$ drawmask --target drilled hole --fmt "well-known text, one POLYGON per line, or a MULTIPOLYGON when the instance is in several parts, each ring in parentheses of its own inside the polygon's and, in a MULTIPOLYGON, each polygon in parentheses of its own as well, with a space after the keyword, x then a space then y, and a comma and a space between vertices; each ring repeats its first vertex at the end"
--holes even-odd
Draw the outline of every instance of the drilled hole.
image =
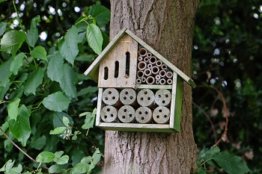
POLYGON ((105 100, 108 100, 108 97, 105 97, 105 100))
POLYGON ((112 99, 114 100, 115 98, 113 95, 112 99))
POLYGON ((139 112, 140 116, 142 113, 140 110, 139 112))
POLYGON ((146 118, 142 117, 141 116, 141 120, 144 120, 146 118))
POLYGON ((149 97, 146 99, 150 100, 152 98, 149 97))
POLYGON ((146 116, 148 113, 148 111, 145 111, 146 116))
POLYGON ((160 116, 158 115, 155 117, 160 118, 160 116))
POLYGON ((108 107, 107 109, 108 113, 110 110, 108 107))
POLYGON ((122 116, 123 119, 125 119, 125 116, 122 116))
POLYGON ((111 118, 112 117, 115 115, 111 114, 111 118))
POLYGON ((122 110, 125 112, 127 112, 127 109, 122 110))
POLYGON ((162 112, 162 109, 159 109, 159 112, 162 112))
POLYGON ((129 114, 129 117, 132 117, 132 114, 129 114))

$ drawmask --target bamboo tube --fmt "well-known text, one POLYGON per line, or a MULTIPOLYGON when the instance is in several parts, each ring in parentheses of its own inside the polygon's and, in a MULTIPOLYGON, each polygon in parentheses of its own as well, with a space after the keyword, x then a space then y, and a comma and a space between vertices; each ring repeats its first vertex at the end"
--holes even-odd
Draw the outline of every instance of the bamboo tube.
POLYGON ((157 66, 161 67, 162 65, 162 61, 158 60, 157 59, 156 64, 157 66))
POLYGON ((108 88, 104 90, 102 96, 102 101, 107 105, 116 105, 114 104, 118 103, 119 99, 119 92, 114 88, 108 88))
POLYGON ((149 85, 151 85, 155 83, 155 78, 152 76, 148 76, 146 79, 146 83, 149 85))
POLYGON ((161 77, 165 77, 166 75, 166 71, 164 70, 160 70, 159 74, 161 77))
POLYGON ((146 77, 142 77, 142 83, 146 83, 146 77))
POLYGON ((154 103, 154 94, 152 90, 148 89, 143 89, 139 91, 137 95, 137 101, 139 105, 144 106, 152 106, 154 103))
POLYGON ((167 70, 167 65, 163 64, 161 66, 162 69, 167 70))
POLYGON ((153 66, 153 65, 149 63, 148 65, 147 63, 147 68, 151 69, 153 66))
POLYGON ((159 67, 155 66, 154 66, 150 69, 152 70, 152 74, 156 74, 155 75, 159 73, 160 69, 159 71, 159 67))
POLYGON ((142 82, 141 78, 137 78, 136 81, 137 84, 141 84, 142 82))
POLYGON ((157 60, 155 56, 151 56, 149 62, 154 65, 154 63, 155 65, 157 60))
POLYGON ((149 51, 147 54, 147 57, 151 58, 152 55, 149 51))
POLYGON ((155 103, 159 106, 168 106, 170 104, 171 100, 171 92, 169 90, 165 89, 159 89, 155 94, 155 103))
POLYGON ((163 124, 168 123, 170 116, 170 110, 166 107, 161 106, 157 107, 155 110, 154 108, 153 115, 153 119, 156 123, 161 124, 163 124))
POLYGON ((142 70, 146 69, 146 63, 144 61, 140 61, 137 66, 138 68, 138 70, 142 70))
POLYGON ((171 71, 167 71, 166 73, 166 77, 169 79, 171 79, 173 77, 173 73, 171 71))
POLYGON ((139 51, 139 55, 143 57, 147 55, 147 50, 144 48, 140 48, 139 51))
POLYGON ((173 84, 173 80, 171 79, 167 79, 167 83, 168 85, 172 85, 173 84))
POLYGON ((141 69, 140 71, 137 72, 137 77, 139 78, 143 77, 144 73, 141 69))
POLYGON ((148 68, 144 70, 144 75, 146 76, 150 76, 152 73, 151 69, 148 68))
POLYGON ((131 105, 135 103, 136 99, 136 93, 134 89, 130 88, 125 88, 127 89, 123 89, 120 93, 120 102, 121 100, 122 104, 127 105, 131 105))
POLYGON ((143 57, 142 56, 138 56, 138 61, 143 61, 143 57))
POLYGON ((159 74, 155 76, 156 80, 160 80, 161 78, 161 76, 159 74))
POLYGON ((149 57, 144 57, 144 61, 147 63, 149 63, 149 57))
POLYGON ((149 123, 152 119, 152 112, 150 108, 146 107, 140 107, 136 110, 135 114, 135 118, 138 123, 140 123, 144 124, 149 123))
POLYGON ((103 122, 112 122, 116 121, 117 117, 117 111, 115 107, 111 106, 104 106, 101 111, 100 114, 100 116, 103 122))
POLYGON ((135 117, 135 110, 132 106, 128 105, 125 105, 121 107, 118 112, 118 118, 121 122, 125 123, 129 123, 133 121, 134 121, 135 117))
POLYGON ((161 78, 159 83, 161 84, 159 85, 165 85, 166 84, 166 80, 162 78, 162 80, 161 78))

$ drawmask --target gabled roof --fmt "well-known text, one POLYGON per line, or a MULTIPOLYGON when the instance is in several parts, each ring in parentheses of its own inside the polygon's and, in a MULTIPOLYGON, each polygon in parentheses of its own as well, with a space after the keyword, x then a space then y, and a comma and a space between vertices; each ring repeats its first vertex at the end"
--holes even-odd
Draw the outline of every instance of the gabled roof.
POLYGON ((88 68, 84 73, 84 75, 89 75, 91 78, 96 79, 97 79, 98 75, 99 64, 103 59, 105 56, 114 46, 124 34, 128 34, 128 35, 142 46, 149 51, 155 56, 168 66, 171 70, 175 72, 184 80, 190 85, 193 87, 195 86, 195 85, 194 81, 179 69, 151 47, 129 30, 125 28, 121 30, 114 38, 105 48, 100 54, 88 68))

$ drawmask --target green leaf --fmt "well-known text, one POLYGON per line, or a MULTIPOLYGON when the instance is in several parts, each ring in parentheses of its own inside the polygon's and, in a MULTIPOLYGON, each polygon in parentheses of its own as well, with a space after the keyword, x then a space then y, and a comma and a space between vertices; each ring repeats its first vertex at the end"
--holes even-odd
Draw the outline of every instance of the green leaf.
POLYGON ((63 124, 67 127, 68 127, 70 122, 68 118, 67 117, 63 117, 62 122, 63 120, 63 124))
POLYGON ((219 147, 215 146, 213 147, 212 147, 209 149, 205 148, 201 150, 198 157, 199 158, 198 162, 199 160, 202 164, 203 161, 213 160, 212 159, 214 156, 215 155, 219 153, 220 151, 219 147))
POLYGON ((40 150, 45 146, 47 138, 45 137, 47 136, 42 135, 44 136, 38 137, 37 136, 35 140, 34 138, 30 144, 31 147, 35 149, 40 150))
POLYGON ((63 69, 63 73, 62 73, 63 75, 62 80, 59 81, 60 86, 67 96, 74 98, 77 96, 77 92, 75 84, 77 82, 77 78, 75 73, 71 67, 67 64, 64 64, 63 69))
POLYGON ((92 163, 94 166, 94 168, 96 164, 101 160, 102 154, 98 148, 96 148, 96 149, 92 156, 92 163))
POLYGON ((102 50, 103 38, 102 34, 98 26, 94 24, 90 24, 87 26, 86 35, 87 41, 89 45, 93 50, 96 54, 100 54, 102 50))
POLYGON ((68 163, 69 159, 69 156, 68 155, 65 155, 61 156, 56 156, 55 160, 54 158, 54 162, 55 162, 60 165, 62 165, 68 163))
POLYGON ((21 52, 22 53, 20 53, 14 57, 14 58, 11 63, 10 67, 10 71, 15 75, 17 75, 17 74, 19 70, 23 65, 23 61, 25 57, 26 59, 26 55, 25 54, 21 52))
POLYGON ((30 136, 31 132, 31 130, 29 118, 31 114, 30 110, 24 105, 22 105, 19 109, 19 113, 17 118, 15 122, 15 120, 10 120, 9 123, 9 127, 12 134, 23 146, 26 146, 27 141, 30 136))
POLYGON ((88 165, 83 163, 78 163, 73 167, 72 172, 72 174, 82 174, 87 172, 88 170, 88 165))
POLYGON ((36 161, 40 163, 49 163, 53 161, 55 157, 54 153, 48 151, 44 151, 39 154, 38 155, 36 158, 36 161))
POLYGON ((5 87, 7 87, 9 84, 9 78, 11 74, 10 69, 10 67, 12 59, 9 59, 9 60, 1 64, 0 65, 0 72, 1 76, 0 81, 0 86, 5 87))
POLYGON ((63 71, 63 67, 64 63, 63 59, 60 53, 59 52, 55 52, 55 53, 48 57, 49 59, 47 70, 47 75, 52 81, 61 82, 63 78, 63 73, 60 72, 63 71))
POLYGON ((95 119, 95 114, 93 114, 89 112, 89 113, 86 114, 86 117, 84 123, 81 128, 84 129, 88 129, 93 128, 94 123, 95 119))
POLYGON ((0 25, 0 35, 1 37, 4 33, 6 29, 7 23, 5 22, 1 22, 0 25))
POLYGON ((20 164, 19 163, 17 167, 14 167, 14 162, 16 161, 8 160, 0 170, 0 172, 4 172, 6 174, 18 174, 22 172, 22 165, 20 164))
POLYGON ((55 128, 55 129, 50 131, 51 136, 52 135, 56 135, 64 133, 64 132, 66 129, 66 127, 59 127, 55 128))
POLYGON ((30 28, 27 32, 26 36, 26 40, 29 46, 34 47, 37 41, 39 36, 38 33, 37 25, 40 21, 40 16, 36 16, 38 17, 34 17, 31 22, 30 28))
POLYGON ((48 168, 48 172, 51 173, 63 173, 63 169, 65 168, 59 165, 55 165, 57 164, 53 165, 48 168))
POLYGON ((9 32, 5 33, 1 40, 0 45, 1 43, 1 50, 6 52, 10 54, 11 52, 14 55, 19 49, 23 43, 25 41, 26 37, 25 33, 21 31, 11 30, 13 31, 7 31, 9 32))
POLYGON ((70 63, 73 64, 75 59, 78 54, 79 51, 78 46, 79 41, 78 36, 78 32, 76 27, 74 26, 72 26, 67 32, 65 36, 64 40, 61 45, 59 50, 61 55, 70 63))
POLYGON ((99 4, 95 4, 97 5, 92 5, 89 10, 89 15, 90 15, 95 18, 96 21, 98 25, 102 27, 106 25, 110 20, 110 13, 109 9, 99 4))
POLYGON ((217 154, 213 157, 213 158, 218 165, 225 171, 229 174, 244 174, 249 172, 250 171, 245 161, 239 157, 229 153, 230 152, 222 152, 217 154))
POLYGON ((8 115, 9 120, 13 119, 16 120, 18 115, 19 110, 19 106, 20 100, 21 99, 17 98, 15 100, 9 103, 7 107, 8 115))
POLYGON ((31 52, 32 53, 30 53, 32 57, 43 60, 47 61, 47 53, 44 47, 40 46, 38 46, 34 48, 31 52))
POLYGON ((40 68, 39 69, 31 73, 28 78, 26 82, 25 83, 25 87, 24 91, 25 95, 27 95, 31 94, 35 95, 36 90, 42 83, 44 75, 44 69, 40 68))
POLYGON ((44 98, 43 103, 44 106, 48 109, 52 111, 61 112, 65 110, 67 110, 68 107, 70 102, 70 99, 66 97, 63 93, 59 91, 60 92, 58 92, 51 94, 44 98))

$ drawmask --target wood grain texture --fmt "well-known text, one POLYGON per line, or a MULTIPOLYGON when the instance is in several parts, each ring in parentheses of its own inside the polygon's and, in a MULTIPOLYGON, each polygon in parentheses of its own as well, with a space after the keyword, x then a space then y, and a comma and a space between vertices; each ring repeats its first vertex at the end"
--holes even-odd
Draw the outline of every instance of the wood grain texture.
POLYGON ((138 46, 137 42, 132 39, 131 37, 126 34, 122 38, 117 41, 115 46, 106 54, 104 59, 100 61, 99 73, 98 86, 101 87, 130 87, 134 88, 135 87, 136 77, 136 71, 133 71, 136 69, 137 65, 137 54, 138 46), (129 75, 126 74, 126 55, 127 51, 130 55, 129 71, 129 75), (104 79, 105 69, 106 66, 108 69, 108 79, 104 79), (119 64, 118 70, 116 70, 116 66, 115 63, 118 62, 119 64), (116 77, 116 72, 114 71, 118 71, 116 77))
MULTIPOLYGON (((125 174, 190 174, 195 166, 196 150, 192 129, 192 104, 191 89, 189 85, 184 85, 184 90, 185 94, 183 98, 183 113, 180 133, 169 134, 149 133, 135 133, 111 131, 106 131, 105 148, 105 155, 104 173, 125 174)), ((111 12, 110 37, 113 38, 122 28, 126 27, 150 45, 184 72, 191 75, 191 53, 194 18, 197 5, 197 0, 150 0, 146 1, 138 0, 111 0, 111 12)))

